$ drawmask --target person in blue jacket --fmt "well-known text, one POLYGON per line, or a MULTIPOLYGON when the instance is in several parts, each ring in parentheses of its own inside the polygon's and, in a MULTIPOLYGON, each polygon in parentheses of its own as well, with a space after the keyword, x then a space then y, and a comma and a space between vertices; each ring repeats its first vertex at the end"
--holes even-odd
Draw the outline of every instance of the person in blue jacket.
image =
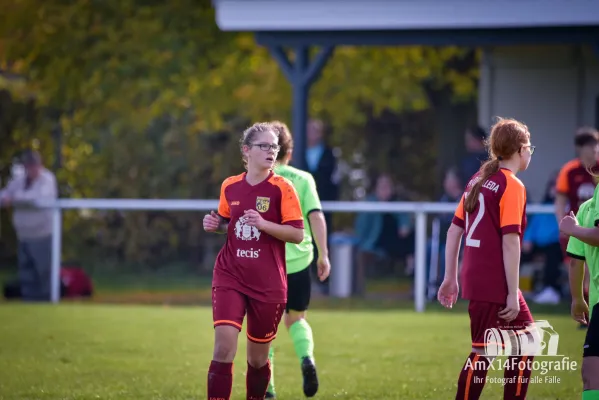
MULTIPOLYGON (((542 255, 544 259, 543 280, 543 289, 533 297, 533 301, 539 304, 558 304, 562 296, 562 288, 560 283, 561 271, 561 266, 563 262, 563 255, 559 241, 559 226, 553 214, 537 214, 529 216, 529 222, 523 238, 522 253, 522 261, 526 262, 532 259, 536 255, 542 255)), ((556 190, 555 187, 555 180, 551 179, 548 183, 542 203, 550 205, 554 204, 556 190)))

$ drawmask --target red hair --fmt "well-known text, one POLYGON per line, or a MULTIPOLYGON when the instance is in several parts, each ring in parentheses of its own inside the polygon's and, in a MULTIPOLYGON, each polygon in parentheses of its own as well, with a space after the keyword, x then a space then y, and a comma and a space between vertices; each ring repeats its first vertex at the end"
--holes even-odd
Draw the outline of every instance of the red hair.
POLYGON ((508 160, 515 154, 520 152, 521 148, 530 140, 530 134, 527 126, 517 120, 500 118, 496 124, 492 127, 488 144, 490 156, 490 160, 484 163, 479 170, 480 174, 478 181, 472 187, 464 202, 464 208, 466 212, 474 212, 478 203, 478 199, 481 188, 484 183, 490 176, 499 171, 499 165, 501 160, 508 160))

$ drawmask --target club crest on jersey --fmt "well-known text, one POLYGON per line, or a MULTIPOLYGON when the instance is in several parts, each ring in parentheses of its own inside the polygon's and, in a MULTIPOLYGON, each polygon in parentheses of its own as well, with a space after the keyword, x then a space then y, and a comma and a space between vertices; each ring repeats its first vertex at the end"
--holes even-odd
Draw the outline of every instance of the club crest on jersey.
POLYGON ((256 200, 256 208, 259 212, 263 213, 268 211, 270 203, 270 198, 266 197, 257 197, 256 200))
POLYGON ((245 241, 254 240, 259 240, 261 233, 256 227, 252 226, 246 224, 246 220, 242 217, 243 218, 239 218, 235 225, 235 233, 237 238, 245 241))

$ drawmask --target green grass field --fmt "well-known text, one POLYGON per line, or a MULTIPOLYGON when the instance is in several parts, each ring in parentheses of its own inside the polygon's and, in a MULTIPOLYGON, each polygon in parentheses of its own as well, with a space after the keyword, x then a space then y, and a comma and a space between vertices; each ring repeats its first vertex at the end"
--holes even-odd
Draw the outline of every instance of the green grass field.
MULTIPOLYGON (((211 311, 208 307, 174 307, 64 303, 58 306, 0 303, 0 399, 205 399, 206 373, 211 357, 213 338, 211 311)), ((451 312, 433 308, 422 314, 400 309, 358 310, 353 309, 315 310, 309 313, 316 340, 316 356, 322 385, 316 399, 454 399, 458 372, 470 350, 469 324, 467 314, 462 305, 451 312)), ((575 371, 534 372, 533 376, 559 377, 559 383, 531 383, 528 399, 580 399, 581 384, 580 373, 581 349, 585 332, 579 330, 566 314, 537 314, 535 319, 547 319, 560 335, 559 352, 579 364, 575 371)), ((277 349, 275 375, 279 399, 302 399, 299 365, 287 334, 282 327, 274 344, 277 349)), ((241 336, 235 370, 233 399, 245 399, 245 336, 241 336)), ((498 383, 488 383, 483 394, 484 399, 502 399, 502 386, 498 383)), ((502 371, 490 371, 491 378, 503 376, 502 371)), ((558 360, 552 356, 542 360, 558 360)))

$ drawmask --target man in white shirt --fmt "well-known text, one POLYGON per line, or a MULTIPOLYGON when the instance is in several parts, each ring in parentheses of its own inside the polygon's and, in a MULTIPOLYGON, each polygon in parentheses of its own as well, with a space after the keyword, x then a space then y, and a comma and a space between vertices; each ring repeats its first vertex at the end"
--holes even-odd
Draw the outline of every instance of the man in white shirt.
POLYGON ((40 209, 28 207, 28 204, 38 200, 52 200, 57 198, 57 185, 55 175, 43 166, 40 154, 34 151, 26 151, 21 159, 25 172, 22 176, 14 177, 0 193, 0 204, 4 207, 14 207, 13 216, 13 223, 19 242, 18 256, 19 270, 19 278, 22 299, 33 301, 50 301, 52 234, 52 211, 48 209, 40 209))

